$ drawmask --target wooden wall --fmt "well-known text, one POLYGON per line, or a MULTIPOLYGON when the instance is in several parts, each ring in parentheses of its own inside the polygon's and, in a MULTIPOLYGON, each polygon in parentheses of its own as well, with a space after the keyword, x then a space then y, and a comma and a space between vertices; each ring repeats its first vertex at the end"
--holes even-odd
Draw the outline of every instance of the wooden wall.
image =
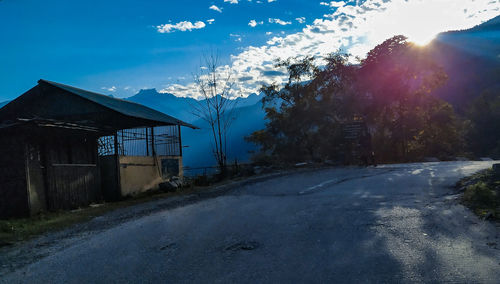
POLYGON ((69 134, 67 132, 65 136, 59 136, 59 139, 45 141, 45 149, 47 156, 47 179, 47 190, 46 197, 49 210, 70 209, 86 206, 92 203, 102 200, 102 196, 100 186, 100 174, 97 162, 97 138, 91 137, 85 135, 69 134))
POLYGON ((25 163, 24 146, 22 140, 13 138, 4 133, 0 133, 0 217, 4 218, 29 215, 29 210, 26 179, 25 163))
POLYGON ((87 206, 93 202, 100 200, 100 195, 97 190, 97 182, 99 179, 99 174, 97 165, 77 165, 62 164, 58 165, 52 165, 49 167, 47 172, 48 178, 47 201, 49 210, 72 209, 87 206))

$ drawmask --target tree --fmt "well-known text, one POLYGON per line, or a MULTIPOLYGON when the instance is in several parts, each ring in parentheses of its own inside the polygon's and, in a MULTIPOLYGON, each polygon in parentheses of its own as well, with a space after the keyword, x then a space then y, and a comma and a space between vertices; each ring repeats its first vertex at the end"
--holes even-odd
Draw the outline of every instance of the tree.
POLYGON ((467 113, 467 118, 469 119, 470 123, 466 138, 471 151, 475 154, 481 156, 489 156, 500 159, 500 88, 494 88, 483 92, 471 105, 467 113))
POLYGON ((222 66, 219 59, 218 55, 212 53, 203 57, 203 65, 199 74, 196 74, 194 79, 202 99, 197 101, 197 104, 193 108, 193 113, 205 121, 209 125, 212 137, 212 150, 219 169, 222 176, 226 174, 227 156, 227 136, 233 120, 234 120, 234 109, 236 104, 234 86, 234 82, 231 76, 231 70, 222 66))
POLYGON ((443 145, 455 139, 460 140, 455 136, 456 131, 446 132, 444 127, 457 127, 456 118, 451 106, 438 99, 431 96, 431 92, 445 83, 447 79, 445 72, 428 55, 426 49, 409 42, 405 36, 394 36, 372 49, 361 63, 358 83, 362 92, 371 96, 371 103, 365 114, 375 129, 374 142, 378 154, 389 161, 405 161, 417 159, 420 155, 435 154, 435 151, 426 151, 440 144, 442 149, 449 148, 443 145), (429 124, 442 127, 437 132, 443 131, 440 138, 428 135, 431 131, 429 124), (450 123, 433 123, 438 117, 442 118, 445 114, 449 116, 444 120, 450 123), (444 133, 452 135, 443 140, 444 133), (439 117, 436 113, 440 113, 439 117))
POLYGON ((328 56, 324 67, 320 68, 314 64, 315 59, 311 57, 278 61, 276 68, 286 68, 288 75, 288 81, 282 85, 276 83, 262 86, 261 91, 264 95, 263 106, 266 112, 267 125, 265 129, 252 134, 246 139, 261 146, 261 151, 272 156, 275 160, 287 163, 308 160, 325 160, 338 155, 342 137, 340 124, 348 117, 359 111, 355 108, 359 105, 353 90, 353 85, 356 67, 348 63, 349 55, 337 52, 328 56))
MULTIPOLYGON (((417 160, 427 156, 448 158, 462 150, 463 145, 461 121, 457 118, 451 105, 431 95, 431 92, 443 84, 447 78, 446 74, 427 54, 426 50, 411 43, 403 36, 395 36, 377 46, 358 64, 350 64, 349 55, 339 52, 328 55, 324 67, 316 67, 314 58, 290 59, 278 62, 276 68, 286 68, 288 72, 288 81, 282 85, 278 84, 264 85, 261 89, 265 96, 263 102, 267 120, 266 128, 249 136, 248 140, 261 146, 261 151, 272 156, 274 160, 287 162, 324 159, 343 160, 342 153, 356 146, 357 141, 346 141, 342 132, 342 125, 348 123, 362 121, 369 125, 365 131, 370 132, 378 159, 387 162, 417 160)), ((371 137, 367 134, 363 137, 371 137)))

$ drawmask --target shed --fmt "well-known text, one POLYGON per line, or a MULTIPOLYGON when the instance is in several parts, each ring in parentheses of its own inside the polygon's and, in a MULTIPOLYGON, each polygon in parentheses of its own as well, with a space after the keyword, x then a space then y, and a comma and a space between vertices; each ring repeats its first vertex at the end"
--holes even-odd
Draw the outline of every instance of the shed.
POLYGON ((192 125, 160 112, 139 104, 84 90, 70 86, 45 80, 39 80, 37 85, 0 109, 0 217, 12 217, 32 215, 45 210, 73 209, 106 199, 111 200, 157 187, 159 183, 173 175, 182 176, 182 157, 181 126, 196 128, 192 125))

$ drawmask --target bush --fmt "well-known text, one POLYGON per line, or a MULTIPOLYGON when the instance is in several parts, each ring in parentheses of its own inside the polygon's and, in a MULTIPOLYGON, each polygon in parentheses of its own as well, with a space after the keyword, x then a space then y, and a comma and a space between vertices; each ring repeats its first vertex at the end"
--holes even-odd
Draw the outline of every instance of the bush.
POLYGON ((499 205, 497 193, 490 188, 487 183, 482 181, 472 185, 468 186, 465 191, 463 198, 466 203, 475 208, 487 209, 491 208, 494 209, 499 205))

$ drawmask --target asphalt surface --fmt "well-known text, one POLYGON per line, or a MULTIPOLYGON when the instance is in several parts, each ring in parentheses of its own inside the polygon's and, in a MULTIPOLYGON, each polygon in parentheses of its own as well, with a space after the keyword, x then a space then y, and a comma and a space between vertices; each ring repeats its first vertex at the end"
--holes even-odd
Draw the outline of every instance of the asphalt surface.
POLYGON ((500 283, 500 228, 497 224, 481 220, 460 204, 451 186, 462 177, 491 166, 492 162, 445 162, 434 163, 391 165, 374 168, 355 168, 329 169, 293 174, 235 188, 222 196, 136 218, 98 232, 61 241, 64 245, 52 244, 52 253, 1 277, 1 282, 12 283, 211 283, 396 283, 421 282, 500 283))

